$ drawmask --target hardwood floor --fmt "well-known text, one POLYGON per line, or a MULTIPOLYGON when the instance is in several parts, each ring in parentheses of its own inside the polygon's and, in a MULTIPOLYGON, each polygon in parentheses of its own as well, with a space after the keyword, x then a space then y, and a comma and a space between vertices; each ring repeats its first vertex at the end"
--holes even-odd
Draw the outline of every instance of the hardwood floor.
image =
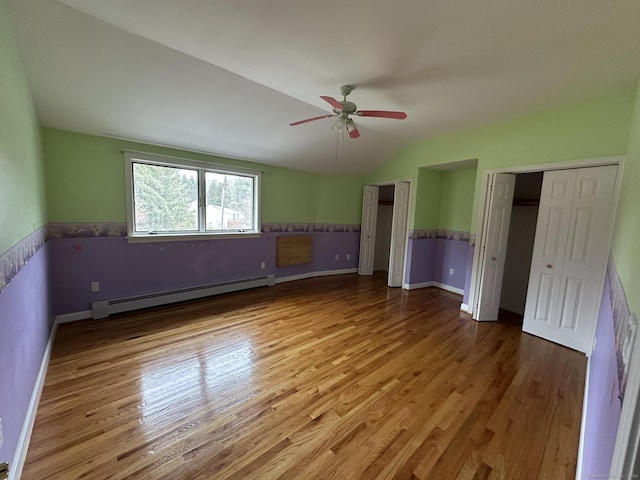
POLYGON ((461 297, 433 288, 409 291, 387 288, 381 276, 371 278, 348 275, 310 279, 158 309, 59 326, 54 348, 22 479, 376 479, 574 479, 575 473, 586 359, 583 355, 523 333, 515 322, 477 323, 459 312, 461 297))

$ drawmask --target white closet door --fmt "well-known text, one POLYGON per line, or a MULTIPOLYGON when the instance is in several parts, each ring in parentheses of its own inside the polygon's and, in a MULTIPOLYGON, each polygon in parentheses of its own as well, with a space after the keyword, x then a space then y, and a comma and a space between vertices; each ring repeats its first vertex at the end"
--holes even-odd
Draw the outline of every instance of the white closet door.
POLYGON ((395 186, 393 212, 392 229, 388 283, 388 287, 398 287, 402 286, 405 255, 406 248, 407 226, 409 202, 409 192, 410 184, 407 182, 398 182, 395 186))
POLYGON ((503 274, 504 270, 510 221, 516 176, 509 174, 494 174, 489 185, 488 200, 489 209, 487 227, 481 247, 482 253, 480 293, 474 318, 480 321, 496 321, 498 317, 503 274))
POLYGON ((604 269, 607 261, 613 217, 612 208, 617 166, 598 167, 544 172, 544 176, 524 318, 523 331, 530 333, 583 352, 590 352, 601 293, 604 269))
POLYGON ((523 331, 543 336, 542 329, 551 325, 556 314, 565 252, 574 194, 576 170, 558 170, 544 173, 536 230, 524 317, 523 331))
POLYGON ((379 186, 373 186, 365 185, 363 196, 363 203, 360 246, 358 275, 373 275, 375 250, 375 241, 377 217, 379 190, 379 186))

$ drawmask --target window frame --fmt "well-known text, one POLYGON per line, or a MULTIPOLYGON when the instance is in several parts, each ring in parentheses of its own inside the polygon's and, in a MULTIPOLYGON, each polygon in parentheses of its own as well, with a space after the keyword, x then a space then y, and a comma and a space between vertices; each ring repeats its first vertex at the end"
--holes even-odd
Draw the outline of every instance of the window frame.
POLYGON ((126 206, 127 212, 127 241, 132 242, 154 242, 177 241, 222 239, 239 238, 257 238, 261 236, 261 188, 262 172, 237 166, 212 163, 170 156, 127 150, 123 150, 125 171, 126 206), (134 217, 134 182, 133 167, 135 163, 164 167, 192 169, 197 171, 198 199, 198 206, 197 213, 199 230, 186 232, 136 232, 134 217), (253 177, 254 181, 253 210, 253 228, 245 230, 218 231, 206 230, 206 195, 205 172, 253 177))

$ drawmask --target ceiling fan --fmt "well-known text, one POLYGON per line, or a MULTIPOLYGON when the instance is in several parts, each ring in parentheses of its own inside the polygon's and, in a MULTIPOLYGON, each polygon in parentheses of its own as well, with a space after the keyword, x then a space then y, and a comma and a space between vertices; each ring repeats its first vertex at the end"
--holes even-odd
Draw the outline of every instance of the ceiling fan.
POLYGON ((397 119, 401 120, 406 118, 407 114, 403 112, 376 110, 358 110, 356 105, 352 102, 348 101, 347 97, 355 87, 350 85, 345 85, 339 88, 344 100, 339 101, 332 97, 326 96, 319 96, 333 107, 333 114, 329 115, 324 115, 303 120, 291 123, 290 126, 294 126, 321 119, 334 117, 338 117, 336 121, 332 127, 340 132, 346 130, 351 138, 358 138, 360 135, 356 125, 350 115, 355 115, 365 117, 373 117, 397 119))

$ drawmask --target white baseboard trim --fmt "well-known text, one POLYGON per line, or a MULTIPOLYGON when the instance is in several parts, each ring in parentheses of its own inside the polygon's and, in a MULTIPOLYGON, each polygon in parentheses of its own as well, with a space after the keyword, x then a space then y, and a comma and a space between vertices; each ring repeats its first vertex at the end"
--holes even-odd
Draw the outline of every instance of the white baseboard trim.
POLYGON ((435 282, 431 281, 427 281, 429 282, 425 282, 410 284, 403 284, 403 288, 407 289, 408 290, 412 290, 431 287, 435 286, 435 282))
POLYGON ((325 271, 309 272, 302 274, 295 275, 283 277, 277 277, 275 280, 276 284, 292 281, 323 276, 328 276, 346 274, 357 273, 359 269, 355 268, 348 268, 350 269, 329 270, 325 271))
POLYGON ((433 281, 424 282, 411 284, 403 284, 403 288, 407 290, 412 290, 431 287, 435 287, 454 293, 461 295, 464 295, 464 290, 438 282, 433 281))
POLYGON ((404 283, 403 288, 407 290, 413 290, 422 288, 435 287, 454 293, 461 295, 464 295, 464 290, 438 282, 432 281, 424 282, 419 283, 409 284, 404 283))
POLYGON ((472 310, 469 304, 461 303, 460 310, 466 313, 472 314, 472 310))
POLYGON ((447 291, 461 295, 464 295, 464 290, 456 287, 451 286, 438 282, 432 282, 434 286, 447 291))
POLYGON ((57 317, 53 323, 43 356, 40 368, 34 386, 17 445, 10 471, 9 480, 20 480, 30 441, 33 428, 35 423, 38 407, 45 381, 52 350, 58 326, 57 317))
POLYGON ((86 310, 82 311, 65 314, 59 315, 55 317, 56 324, 58 324, 78 321, 81 320, 92 319, 92 310, 86 310))
POLYGON ((583 402, 580 431, 579 446, 576 469, 576 479, 583 479, 582 473, 584 460, 584 448, 585 436, 586 418, 588 406, 588 396, 590 379, 591 361, 591 357, 587 357, 587 364, 584 387, 583 398, 583 402))

